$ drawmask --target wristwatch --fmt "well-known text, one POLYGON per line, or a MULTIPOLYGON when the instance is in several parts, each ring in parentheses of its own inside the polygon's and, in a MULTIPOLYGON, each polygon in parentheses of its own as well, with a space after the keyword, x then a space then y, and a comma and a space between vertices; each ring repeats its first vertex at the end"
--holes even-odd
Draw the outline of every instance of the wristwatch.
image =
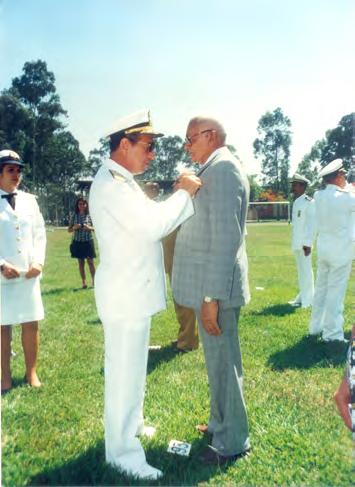
POLYGON ((207 296, 205 296, 203 300, 204 302, 209 303, 213 301, 215 301, 215 299, 211 297, 207 296))

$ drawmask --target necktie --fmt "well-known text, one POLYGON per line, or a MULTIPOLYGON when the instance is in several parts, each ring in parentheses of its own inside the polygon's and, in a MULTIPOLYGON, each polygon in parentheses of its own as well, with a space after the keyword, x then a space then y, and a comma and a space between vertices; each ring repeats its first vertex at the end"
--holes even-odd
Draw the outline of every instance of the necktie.
POLYGON ((9 193, 1 196, 1 198, 5 198, 13 209, 15 209, 15 196, 18 194, 16 193, 9 193))

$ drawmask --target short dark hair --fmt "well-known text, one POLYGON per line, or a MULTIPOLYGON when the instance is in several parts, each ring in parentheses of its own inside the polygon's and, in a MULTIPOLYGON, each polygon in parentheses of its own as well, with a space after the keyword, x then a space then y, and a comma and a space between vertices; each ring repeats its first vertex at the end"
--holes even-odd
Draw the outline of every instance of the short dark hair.
POLYGON ((323 175, 323 179, 324 183, 328 184, 332 182, 338 175, 341 172, 339 171, 335 171, 335 172, 328 174, 324 176, 323 175))
POLYGON ((88 202, 85 198, 81 197, 79 197, 76 202, 75 204, 75 208, 74 210, 77 215, 79 212, 79 203, 82 202, 86 203, 86 209, 85 213, 87 214, 89 213, 89 209, 88 202))
POLYGON ((127 138, 129 140, 134 144, 137 142, 139 134, 135 135, 136 134, 131 134, 127 135, 123 132, 117 132, 117 133, 110 135, 109 145, 110 149, 110 153, 113 153, 118 147, 120 143, 123 138, 127 138))

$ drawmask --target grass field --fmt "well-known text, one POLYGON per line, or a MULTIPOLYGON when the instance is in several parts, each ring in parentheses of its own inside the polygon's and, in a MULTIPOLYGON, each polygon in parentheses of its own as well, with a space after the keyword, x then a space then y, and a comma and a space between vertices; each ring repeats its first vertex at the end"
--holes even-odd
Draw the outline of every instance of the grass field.
MULTIPOLYGON (((252 302, 243 309, 240 321, 240 331, 244 365, 244 384, 251 431, 252 455, 224 469, 202 467, 198 461, 199 452, 207 443, 195 432, 195 425, 208 419, 209 397, 202 350, 182 355, 174 354, 171 342, 176 336, 177 326, 170 295, 167 310, 154 317, 150 344, 161 345, 161 350, 150 351, 145 409, 146 423, 157 426, 157 433, 152 439, 143 439, 149 463, 163 470, 165 474, 159 485, 207 485, 290 486, 349 485, 353 482, 351 437, 336 412, 332 397, 343 372, 345 357, 324 344, 306 339, 310 310, 293 309, 286 303, 296 295, 296 277, 294 260, 290 250, 290 226, 284 224, 253 224, 248 227, 248 248, 252 302), (166 453, 169 439, 185 440, 193 445, 189 459, 166 453)), ((12 361, 15 388, 2 398, 2 480, 4 486, 49 485, 139 485, 107 466, 104 461, 103 424, 103 330, 96 314, 93 289, 81 290, 76 261, 68 257, 69 235, 63 230, 48 231, 47 259, 42 287, 46 316, 41 325, 41 342, 39 374, 44 386, 36 391, 23 383, 24 367, 18 328, 14 329, 13 347, 17 354, 12 361)), ((355 314, 355 276, 353 271, 346 296, 345 313, 347 336, 355 314)))

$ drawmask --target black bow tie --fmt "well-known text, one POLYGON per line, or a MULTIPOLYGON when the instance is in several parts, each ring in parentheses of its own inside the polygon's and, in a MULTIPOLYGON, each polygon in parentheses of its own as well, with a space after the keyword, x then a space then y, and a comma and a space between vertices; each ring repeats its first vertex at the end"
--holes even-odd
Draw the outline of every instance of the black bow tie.
POLYGON ((1 198, 5 198, 13 209, 15 209, 15 195, 16 197, 17 193, 9 193, 7 194, 1 195, 1 198))

